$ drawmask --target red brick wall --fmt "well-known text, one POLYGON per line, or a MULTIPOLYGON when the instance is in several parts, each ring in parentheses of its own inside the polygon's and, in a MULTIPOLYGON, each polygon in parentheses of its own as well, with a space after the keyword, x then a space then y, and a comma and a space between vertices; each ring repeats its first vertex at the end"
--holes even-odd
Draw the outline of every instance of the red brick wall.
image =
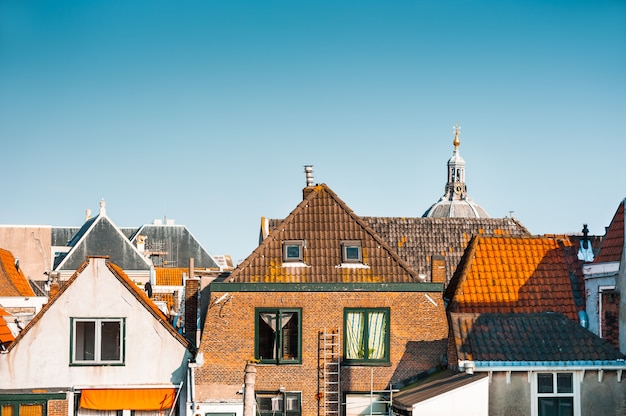
POLYGON ((49 400, 47 406, 48 416, 68 416, 68 400, 49 400))
MULTIPOLYGON (((374 389, 382 389, 439 365, 446 351, 448 328, 441 294, 429 293, 430 298, 437 302, 437 307, 430 302, 424 293, 414 292, 292 292, 266 293, 230 292, 230 300, 209 307, 200 349, 204 356, 204 363, 196 372, 195 386, 202 387, 211 384, 239 384, 243 382, 245 363, 254 358, 254 307, 302 308, 302 365, 257 365, 256 390, 278 391, 281 385, 288 391, 302 391, 303 415, 318 415, 318 333, 326 328, 343 330, 344 307, 390 307, 390 365, 373 367, 365 366, 343 366, 341 376, 342 391, 370 391, 370 377, 373 376, 374 389)), ((211 296, 211 303, 222 296, 224 292, 213 292, 211 296)))

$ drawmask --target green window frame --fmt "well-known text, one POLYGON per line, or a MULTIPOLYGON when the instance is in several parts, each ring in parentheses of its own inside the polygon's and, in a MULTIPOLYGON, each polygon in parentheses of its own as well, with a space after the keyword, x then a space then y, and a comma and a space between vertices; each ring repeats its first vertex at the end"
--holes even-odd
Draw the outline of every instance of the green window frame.
POLYGON ((348 365, 385 365, 390 363, 390 308, 344 308, 344 363, 348 365))
POLYGON ((74 317, 70 319, 71 328, 70 333, 70 365, 75 366, 85 366, 124 365, 125 359, 125 318, 116 317, 96 318, 91 318, 74 317))
POLYGON ((255 358, 262 364, 297 364, 301 363, 302 319, 302 312, 301 308, 255 308, 255 358))

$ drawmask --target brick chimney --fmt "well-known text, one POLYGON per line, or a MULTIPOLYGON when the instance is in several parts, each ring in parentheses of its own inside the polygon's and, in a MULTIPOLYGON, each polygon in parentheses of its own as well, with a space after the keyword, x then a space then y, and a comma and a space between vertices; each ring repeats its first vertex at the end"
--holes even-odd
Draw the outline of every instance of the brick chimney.
POLYGON ((195 277, 194 272, 194 260, 192 257, 189 262, 189 277, 185 282, 185 301, 184 312, 185 320, 184 324, 185 332, 185 338, 196 347, 198 347, 200 335, 198 326, 199 322, 200 287, 200 278, 195 277))
POLYGON ((446 272, 445 257, 437 255, 431 256, 431 282, 438 283, 446 283, 446 272))

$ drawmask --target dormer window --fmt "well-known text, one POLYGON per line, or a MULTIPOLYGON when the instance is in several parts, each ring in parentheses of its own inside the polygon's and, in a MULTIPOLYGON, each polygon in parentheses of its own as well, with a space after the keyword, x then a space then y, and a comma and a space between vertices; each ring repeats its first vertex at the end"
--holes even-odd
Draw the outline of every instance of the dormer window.
POLYGON ((361 241, 344 241, 341 243, 342 249, 342 263, 363 263, 361 241))
POLYGON ((303 262, 304 240, 289 240, 283 242, 283 262, 303 262))

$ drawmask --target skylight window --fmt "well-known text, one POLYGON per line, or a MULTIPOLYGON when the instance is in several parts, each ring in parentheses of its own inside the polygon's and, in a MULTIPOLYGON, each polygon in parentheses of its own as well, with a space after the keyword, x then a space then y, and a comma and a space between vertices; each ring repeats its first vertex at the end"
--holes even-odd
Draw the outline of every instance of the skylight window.
POLYGON ((283 262, 303 262, 304 240, 291 240, 283 242, 283 262))
POLYGON ((363 259, 362 256, 362 252, 361 241, 344 241, 341 243, 342 249, 342 263, 362 263, 363 259))

